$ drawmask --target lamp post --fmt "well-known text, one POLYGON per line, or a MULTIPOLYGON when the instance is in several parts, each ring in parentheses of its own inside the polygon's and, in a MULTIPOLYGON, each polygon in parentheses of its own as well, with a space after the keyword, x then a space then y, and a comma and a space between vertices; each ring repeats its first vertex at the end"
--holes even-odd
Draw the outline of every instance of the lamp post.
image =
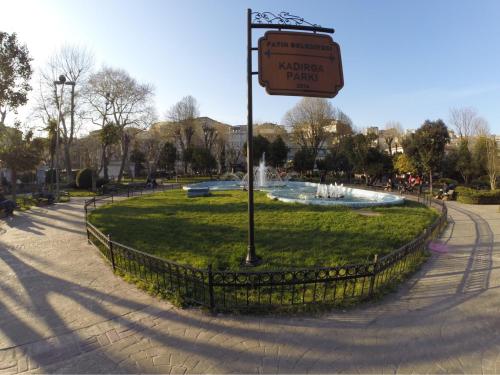
POLYGON ((74 92, 75 82, 67 80, 65 75, 60 75, 58 81, 54 81, 54 90, 56 98, 56 102, 58 103, 58 119, 56 133, 56 154, 55 152, 56 160, 56 201, 59 201, 60 195, 60 191, 59 186, 60 182, 59 169, 59 160, 60 124, 62 120, 62 107, 64 86, 68 85, 72 86, 71 93, 71 121, 73 121, 74 111, 74 92), (61 91, 59 101, 57 95, 57 85, 61 85, 61 91))

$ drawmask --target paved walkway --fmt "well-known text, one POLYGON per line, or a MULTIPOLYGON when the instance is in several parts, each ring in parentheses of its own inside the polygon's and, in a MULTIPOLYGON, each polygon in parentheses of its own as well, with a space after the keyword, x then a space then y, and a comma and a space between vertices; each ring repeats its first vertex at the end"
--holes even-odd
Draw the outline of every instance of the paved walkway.
POLYGON ((371 372, 379 373, 500 372, 500 214, 497 206, 472 206, 449 203, 450 225, 439 243, 433 244, 433 256, 418 274, 396 292, 375 303, 347 311, 339 311, 316 317, 267 317, 207 315, 195 310, 180 310, 147 295, 115 276, 93 248, 85 243, 81 201, 75 201, 48 208, 38 208, 27 214, 18 214, 0 225, 0 372, 123 373, 139 372, 188 373, 210 372, 214 373, 371 372))

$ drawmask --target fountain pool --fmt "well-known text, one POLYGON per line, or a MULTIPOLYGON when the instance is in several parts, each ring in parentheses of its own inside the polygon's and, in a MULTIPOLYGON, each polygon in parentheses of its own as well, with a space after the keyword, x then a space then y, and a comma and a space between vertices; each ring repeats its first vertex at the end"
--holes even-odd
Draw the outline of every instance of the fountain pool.
MULTIPOLYGON (((275 199, 283 202, 319 205, 357 207, 370 207, 403 204, 404 198, 398 195, 387 193, 370 191, 348 187, 341 185, 324 185, 315 183, 286 181, 286 185, 277 187, 276 186, 260 187, 259 190, 267 192, 267 196, 271 199, 275 199)), ((240 190, 245 186, 241 181, 208 181, 186 186, 184 187, 185 191, 192 187, 206 187, 213 191, 230 190, 240 190)))

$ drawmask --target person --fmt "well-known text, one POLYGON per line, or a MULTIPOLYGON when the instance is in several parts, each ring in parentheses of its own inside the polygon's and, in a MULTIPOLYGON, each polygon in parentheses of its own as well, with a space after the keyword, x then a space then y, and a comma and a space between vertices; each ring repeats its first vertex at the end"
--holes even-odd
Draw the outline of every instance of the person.
POLYGON ((325 184, 326 182, 326 174, 324 171, 320 176, 320 184, 325 184))
POLYGON ((422 194, 423 186, 423 177, 422 179, 420 175, 419 175, 416 180, 416 184, 418 187, 418 191, 420 196, 422 194))
POLYGON ((441 189, 440 189, 438 193, 435 197, 435 199, 442 199, 447 195, 449 188, 449 187, 446 182, 444 182, 441 189))
POLYGON ((386 185, 384 189, 386 191, 392 191, 394 187, 394 184, 391 177, 389 177, 387 181, 386 185))

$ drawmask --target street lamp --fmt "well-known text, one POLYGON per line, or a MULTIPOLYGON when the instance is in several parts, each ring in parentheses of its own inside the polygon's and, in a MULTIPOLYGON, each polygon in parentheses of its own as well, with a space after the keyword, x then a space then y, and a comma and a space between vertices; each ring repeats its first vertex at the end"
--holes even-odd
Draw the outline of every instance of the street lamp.
POLYGON ((62 113, 63 91, 65 85, 69 85, 72 87, 71 92, 71 117, 73 122, 74 98, 74 92, 75 82, 67 80, 65 75, 60 75, 58 81, 54 81, 54 90, 56 101, 58 104, 58 118, 56 134, 56 154, 55 152, 56 160, 56 201, 59 201, 60 194, 59 189, 59 182, 60 178, 59 173, 59 140, 60 124, 62 120, 62 113), (59 101, 57 95, 57 85, 61 85, 61 92, 59 101))

